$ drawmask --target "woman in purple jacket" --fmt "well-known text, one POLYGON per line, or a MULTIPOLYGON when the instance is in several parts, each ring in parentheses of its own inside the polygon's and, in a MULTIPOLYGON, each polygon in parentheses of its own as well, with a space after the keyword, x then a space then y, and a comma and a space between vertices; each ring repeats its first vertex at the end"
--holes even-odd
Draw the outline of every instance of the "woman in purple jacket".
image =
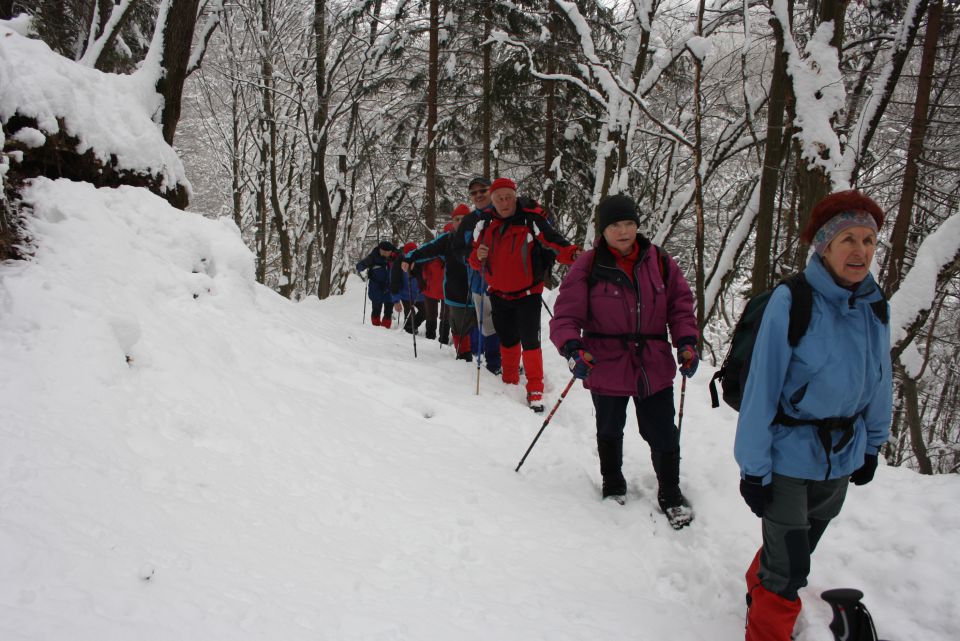
POLYGON ((598 208, 599 239, 592 250, 580 255, 561 285, 550 325, 550 339, 568 361, 571 371, 592 394, 597 424, 597 443, 603 482, 602 495, 624 503, 627 485, 622 472, 623 433, 629 399, 633 398, 641 436, 648 442, 659 485, 658 503, 675 529, 689 524, 694 515, 679 486, 679 433, 674 421, 673 380, 677 371, 667 332, 674 343, 681 374, 688 377, 695 373, 699 360, 697 350, 698 330, 690 288, 676 262, 639 232, 639 219, 634 202, 629 197, 618 195, 605 199, 598 208))

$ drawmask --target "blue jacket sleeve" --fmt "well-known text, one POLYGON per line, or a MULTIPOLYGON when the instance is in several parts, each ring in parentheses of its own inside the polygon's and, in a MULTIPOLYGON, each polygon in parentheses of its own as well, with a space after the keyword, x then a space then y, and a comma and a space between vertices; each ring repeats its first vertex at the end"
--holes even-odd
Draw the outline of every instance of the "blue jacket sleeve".
POLYGON ((763 484, 769 483, 772 477, 773 422, 778 410, 781 395, 792 353, 787 337, 791 302, 790 290, 786 287, 778 287, 772 294, 765 309, 755 343, 750 366, 750 372, 743 395, 735 439, 734 452, 742 477, 749 475, 763 478, 763 484))
MULTIPOLYGON (((890 356, 890 328, 888 323, 882 325, 879 343, 876 347, 881 369, 881 380, 868 404, 864 413, 864 420, 867 433, 866 454, 877 454, 879 449, 889 439, 889 429, 892 418, 893 389, 892 380, 892 364, 890 356)), ((889 317, 889 309, 887 315, 889 317)))

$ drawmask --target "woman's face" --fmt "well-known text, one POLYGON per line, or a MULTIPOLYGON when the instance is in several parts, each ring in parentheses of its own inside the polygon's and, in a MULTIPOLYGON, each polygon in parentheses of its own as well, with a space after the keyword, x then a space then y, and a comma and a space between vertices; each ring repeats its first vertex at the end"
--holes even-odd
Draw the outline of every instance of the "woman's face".
POLYGON ((823 261, 828 270, 841 285, 847 287, 861 282, 866 278, 873 259, 876 247, 876 233, 870 228, 863 225, 846 229, 836 236, 829 244, 823 254, 823 261))
POLYGON ((638 229, 637 224, 631 220, 623 220, 607 225, 603 230, 602 234, 608 246, 617 251, 622 255, 627 255, 631 250, 636 240, 638 229))

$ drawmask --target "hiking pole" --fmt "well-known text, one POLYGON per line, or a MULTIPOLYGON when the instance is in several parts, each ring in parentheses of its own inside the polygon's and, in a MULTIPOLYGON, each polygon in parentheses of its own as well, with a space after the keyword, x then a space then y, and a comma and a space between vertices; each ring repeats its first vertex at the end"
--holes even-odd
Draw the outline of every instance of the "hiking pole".
POLYGON ((479 345, 477 357, 477 362, 476 395, 479 395, 480 388, 481 366, 481 362, 483 354, 483 343, 484 339, 483 332, 483 297, 481 295, 479 313, 479 345))
POLYGON ((546 418, 541 427, 520 461, 515 469, 517 473, 539 438, 556 412, 571 387, 576 379, 573 375, 561 394, 556 404, 546 418))
POLYGON ((545 300, 541 297, 541 301, 543 305, 551 319, 553 318, 553 315, 545 300))
POLYGON ((366 304, 368 297, 369 286, 369 282, 367 279, 363 279, 365 283, 364 304, 363 311, 362 324, 365 324, 366 314, 366 304))
POLYGON ((408 316, 410 324, 411 333, 413 340, 414 357, 417 358, 416 334, 417 328, 416 318, 417 312, 414 302, 412 290, 412 284, 408 279, 408 291, 410 295, 410 308, 411 312, 408 316))
POLYGON ((685 397, 687 377, 682 376, 681 393, 681 397, 679 406, 678 421, 678 439, 682 429, 683 413, 685 397))

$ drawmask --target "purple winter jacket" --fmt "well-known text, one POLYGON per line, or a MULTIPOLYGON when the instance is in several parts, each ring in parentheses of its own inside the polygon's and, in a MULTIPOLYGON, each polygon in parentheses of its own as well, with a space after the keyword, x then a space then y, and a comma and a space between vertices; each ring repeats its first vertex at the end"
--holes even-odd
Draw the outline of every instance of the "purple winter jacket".
POLYGON ((568 340, 579 340, 596 361, 583 387, 601 395, 645 397, 671 386, 678 368, 666 333, 668 328, 674 347, 682 339, 697 339, 698 332, 691 290, 676 262, 639 233, 636 240, 640 245, 640 255, 634 267, 636 285, 630 281, 626 273, 619 268, 611 251, 601 237, 595 249, 582 253, 561 284, 550 324, 550 339, 561 353, 568 340), (661 259, 666 277, 661 279, 661 259))

